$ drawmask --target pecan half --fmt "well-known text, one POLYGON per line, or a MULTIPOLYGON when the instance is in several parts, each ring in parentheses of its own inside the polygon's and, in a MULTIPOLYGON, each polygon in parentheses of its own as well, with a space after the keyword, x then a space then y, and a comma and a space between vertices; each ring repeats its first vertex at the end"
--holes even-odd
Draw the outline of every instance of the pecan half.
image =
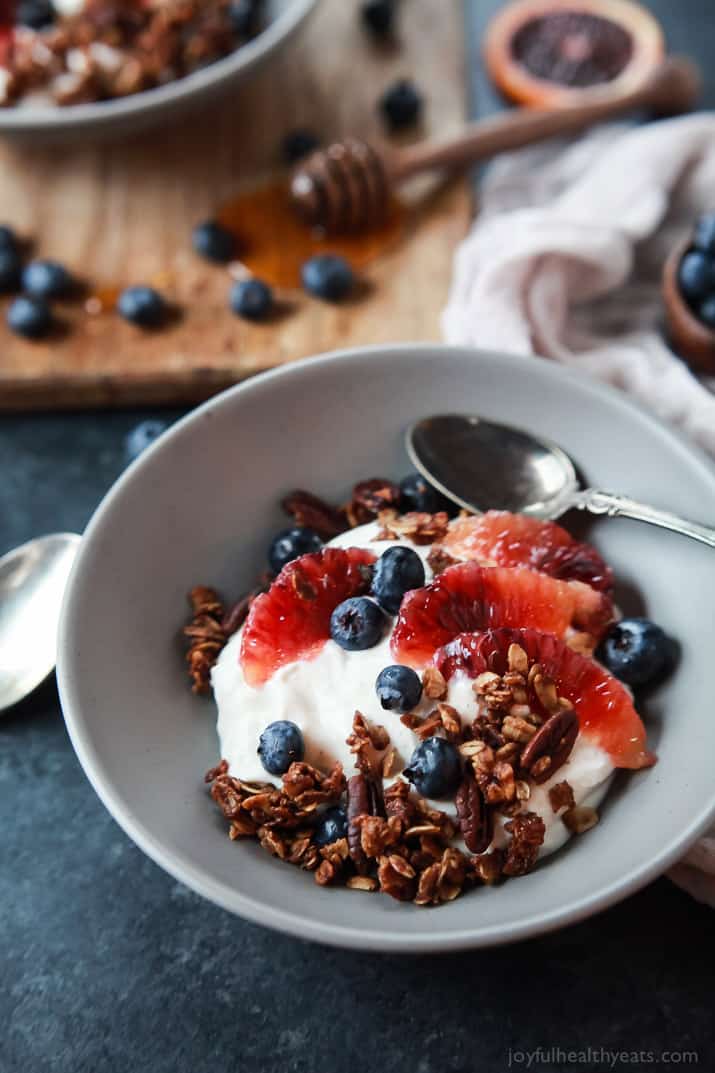
POLYGON ((361 773, 348 779, 347 789, 348 844, 350 855, 358 871, 363 873, 367 868, 367 859, 361 845, 361 817, 374 815, 374 797, 371 791, 369 780, 361 773))
POLYGON ((329 540, 348 529, 349 525, 343 511, 333 507, 318 497, 302 489, 297 489, 287 495, 282 501, 281 505, 283 510, 294 518, 297 524, 311 528, 324 540, 329 540))
POLYGON ((487 807, 483 794, 474 777, 471 773, 467 772, 457 792, 455 800, 458 820, 464 841, 467 847, 472 853, 479 854, 484 852, 491 842, 493 833, 493 818, 491 810, 487 807))
POLYGON ((521 766, 528 771, 537 783, 542 783, 561 767, 571 753, 579 731, 579 723, 575 712, 570 709, 557 712, 548 719, 523 749, 521 757, 521 766))

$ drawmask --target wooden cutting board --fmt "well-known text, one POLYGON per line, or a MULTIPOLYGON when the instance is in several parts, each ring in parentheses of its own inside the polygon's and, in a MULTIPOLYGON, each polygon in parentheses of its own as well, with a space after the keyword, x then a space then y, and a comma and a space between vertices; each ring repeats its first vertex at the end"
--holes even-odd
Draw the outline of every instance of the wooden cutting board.
POLYGON ((156 129, 127 142, 61 147, 0 144, 0 217, 33 241, 36 255, 65 261, 98 294, 132 283, 157 282, 181 312, 165 330, 148 334, 122 321, 114 312, 88 313, 83 300, 56 306, 61 324, 50 340, 31 343, 13 336, 4 324, 5 298, 0 309, 0 410, 195 402, 259 370, 333 348, 381 342, 439 339, 439 314, 447 296, 453 249, 467 228, 471 206, 467 180, 455 181, 427 200, 409 234, 363 270, 360 294, 348 303, 330 307, 298 291, 282 294, 284 313, 267 325, 251 325, 232 315, 227 304, 229 270, 202 262, 190 249, 190 229, 246 187, 277 169, 282 134, 301 125, 313 129, 327 140, 351 132, 378 144, 385 140, 375 105, 381 90, 398 77, 411 75, 426 93, 426 114, 420 137, 448 135, 465 121, 464 33, 461 0, 412 0, 402 5, 399 48, 381 48, 368 40, 357 23, 357 0, 324 0, 304 31, 248 83, 214 105, 175 126, 156 129))

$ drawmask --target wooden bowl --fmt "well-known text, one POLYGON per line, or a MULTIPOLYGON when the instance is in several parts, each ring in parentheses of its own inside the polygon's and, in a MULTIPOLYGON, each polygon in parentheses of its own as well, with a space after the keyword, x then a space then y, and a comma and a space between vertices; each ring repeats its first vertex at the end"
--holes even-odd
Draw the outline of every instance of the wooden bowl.
POLYGON ((692 245, 692 235, 674 247, 664 265, 662 281, 662 293, 665 309, 669 334, 675 348, 688 363, 700 372, 715 373, 715 333, 697 318, 679 290, 677 276, 680 263, 683 257, 692 245))

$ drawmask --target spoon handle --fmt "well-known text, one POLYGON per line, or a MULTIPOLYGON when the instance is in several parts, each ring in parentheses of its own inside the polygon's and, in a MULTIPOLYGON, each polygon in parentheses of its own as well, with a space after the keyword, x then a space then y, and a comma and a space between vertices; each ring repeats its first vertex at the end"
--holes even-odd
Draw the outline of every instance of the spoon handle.
POLYGON ((575 493, 569 505, 580 510, 584 510, 596 515, 606 514, 610 517, 625 517, 655 525, 688 537, 715 548, 715 529, 679 517, 669 512, 652 507, 625 496, 592 489, 588 489, 575 493))

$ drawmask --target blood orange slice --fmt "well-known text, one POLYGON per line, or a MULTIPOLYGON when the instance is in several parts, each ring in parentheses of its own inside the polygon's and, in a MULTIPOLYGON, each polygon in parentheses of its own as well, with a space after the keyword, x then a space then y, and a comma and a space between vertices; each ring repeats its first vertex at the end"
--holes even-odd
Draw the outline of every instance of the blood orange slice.
POLYGON ((620 682, 609 674, 595 661, 576 652, 552 635, 533 629, 497 629, 483 633, 467 633, 460 635, 435 654, 434 662, 447 680, 459 669, 474 678, 487 669, 501 675, 508 669, 507 654, 511 643, 517 643, 526 651, 530 664, 539 663, 546 675, 555 681, 559 693, 571 702, 579 718, 580 731, 604 749, 617 767, 638 768, 652 765, 656 758, 647 748, 645 728, 633 705, 630 694, 620 682))
POLYGON ((598 552, 589 544, 576 541, 567 531, 556 523, 502 511, 490 511, 483 515, 459 518, 450 523, 449 531, 440 546, 453 557, 466 560, 475 559, 485 564, 510 567, 525 566, 560 579, 581 581, 600 591, 610 592, 613 586, 613 573, 598 552))
POLYGON ((375 556, 367 550, 352 548, 325 548, 319 552, 305 555, 286 565, 266 593, 259 596, 252 605, 243 630, 240 659, 246 681, 253 686, 261 685, 281 666, 299 659, 312 659, 330 637, 330 615, 337 605, 347 598, 366 592, 370 584, 370 567, 375 561, 375 556))
POLYGON ((398 662, 419 666, 428 662, 437 648, 446 644, 460 633, 504 627, 531 627, 564 637, 570 627, 592 635, 594 644, 612 618, 612 606, 608 597, 579 582, 566 582, 523 568, 483 567, 473 561, 450 567, 431 584, 407 594, 402 603, 391 643, 393 654, 398 662))

